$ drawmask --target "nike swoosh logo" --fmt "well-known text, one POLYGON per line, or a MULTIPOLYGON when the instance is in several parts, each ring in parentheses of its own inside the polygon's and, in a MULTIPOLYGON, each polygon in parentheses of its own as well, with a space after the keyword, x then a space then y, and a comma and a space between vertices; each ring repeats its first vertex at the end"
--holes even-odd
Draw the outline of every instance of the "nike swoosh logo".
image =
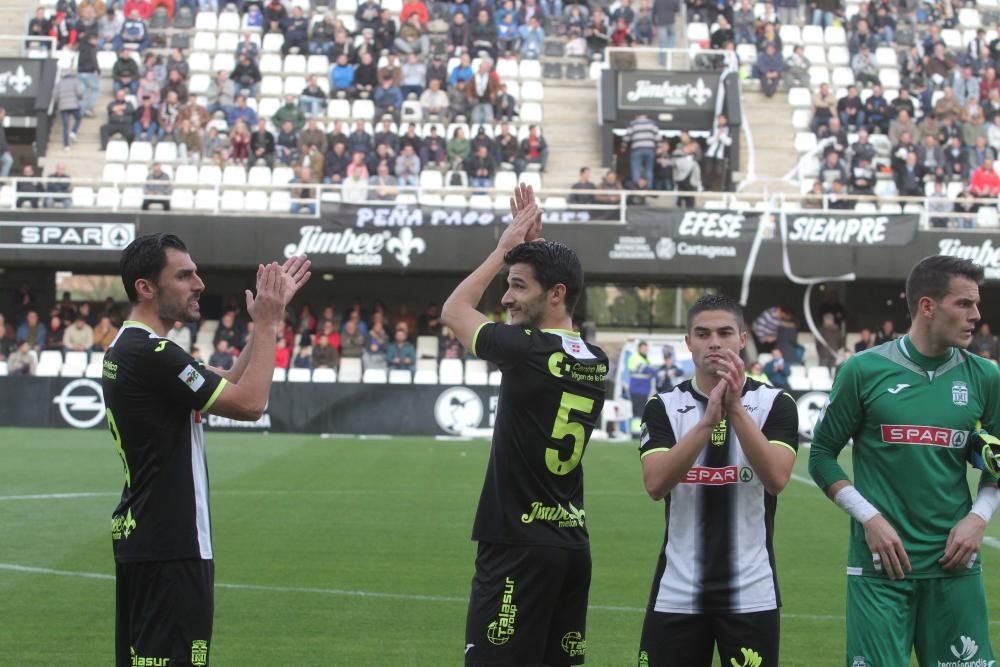
POLYGON ((689 411, 694 409, 696 407, 693 405, 689 405, 679 409, 678 408, 677 412, 683 414, 689 412, 689 411))
POLYGON ((911 386, 910 384, 906 384, 900 383, 894 387, 887 390, 890 393, 894 395, 911 386))
POLYGON ((472 644, 466 644, 465 650, 465 654, 467 654, 471 648, 472 648, 476 645, 472 644))

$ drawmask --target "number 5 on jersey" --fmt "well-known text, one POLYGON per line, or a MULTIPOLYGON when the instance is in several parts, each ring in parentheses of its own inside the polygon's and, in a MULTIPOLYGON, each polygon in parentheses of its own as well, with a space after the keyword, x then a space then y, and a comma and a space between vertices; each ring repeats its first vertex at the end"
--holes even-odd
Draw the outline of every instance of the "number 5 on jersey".
POLYGON ((568 392, 563 392, 551 435, 554 440, 562 440, 567 436, 573 439, 573 450, 568 460, 562 460, 558 448, 547 448, 545 458, 549 471, 556 475, 566 475, 577 467, 583 455, 586 442, 586 434, 583 424, 570 420, 571 412, 575 411, 590 414, 594 406, 594 400, 589 398, 568 392))

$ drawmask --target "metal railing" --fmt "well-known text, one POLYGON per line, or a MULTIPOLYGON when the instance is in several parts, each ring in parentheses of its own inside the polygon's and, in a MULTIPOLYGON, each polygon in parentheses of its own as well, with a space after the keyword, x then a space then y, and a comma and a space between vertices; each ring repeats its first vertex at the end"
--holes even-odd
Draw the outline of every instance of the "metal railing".
MULTIPOLYGON (((286 185, 230 184, 223 183, 207 185, 161 181, 111 181, 89 178, 70 178, 70 192, 47 192, 49 184, 67 185, 66 179, 14 177, 0 180, 0 210, 15 210, 26 207, 28 201, 58 199, 88 210, 124 212, 139 209, 143 198, 174 198, 175 203, 183 203, 178 191, 190 193, 190 204, 170 212, 188 214, 192 211, 208 215, 291 214, 291 204, 312 205, 308 216, 319 217, 322 208, 342 204, 375 207, 412 207, 489 212, 502 217, 508 214, 509 190, 468 186, 420 187, 415 186, 337 185, 317 183, 291 183, 286 185), (227 191, 268 193, 267 207, 255 208, 244 207, 232 210, 225 209, 224 195, 227 191), (17 191, 18 184, 40 184, 46 192, 17 191), (273 210, 274 193, 288 193, 277 201, 289 206, 289 211, 273 210), (159 188, 168 187, 171 194, 159 195, 144 192, 146 185, 159 188), (293 197, 293 191, 303 189, 312 192, 309 197, 293 197)), ((678 209, 677 199, 693 200, 694 208, 743 213, 753 212, 768 213, 814 211, 876 215, 907 213, 920 215, 922 228, 933 228, 932 220, 946 221, 948 227, 996 231, 998 212, 996 198, 966 198, 958 200, 963 206, 978 207, 978 211, 938 212, 928 208, 929 197, 881 197, 873 195, 821 195, 799 194, 749 193, 694 191, 610 190, 578 190, 570 188, 544 188, 537 193, 549 223, 598 221, 603 223, 624 224, 635 208, 678 209), (587 203, 570 203, 571 197, 592 197, 587 203), (839 202, 851 202, 847 210, 839 202)))

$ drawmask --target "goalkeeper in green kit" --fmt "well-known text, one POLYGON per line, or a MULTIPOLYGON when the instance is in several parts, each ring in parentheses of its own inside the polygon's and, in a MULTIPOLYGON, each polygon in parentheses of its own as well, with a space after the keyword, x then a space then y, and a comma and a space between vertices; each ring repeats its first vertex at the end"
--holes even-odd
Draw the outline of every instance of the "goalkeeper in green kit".
POLYGON ((906 279, 906 299, 912 322, 909 334, 848 359, 838 374, 824 416, 817 426, 809 458, 809 473, 824 492, 852 517, 847 573, 847 667, 907 667, 912 650, 923 667, 992 667, 994 659, 979 555, 986 525, 1000 503, 994 454, 989 444, 1000 429, 1000 371, 994 363, 966 352, 979 315, 979 286, 983 280, 982 268, 965 259, 936 255, 922 260, 906 279), (984 468, 974 504, 967 486, 967 464, 972 459, 984 468), (853 439, 854 484, 837 462, 838 454, 853 439))

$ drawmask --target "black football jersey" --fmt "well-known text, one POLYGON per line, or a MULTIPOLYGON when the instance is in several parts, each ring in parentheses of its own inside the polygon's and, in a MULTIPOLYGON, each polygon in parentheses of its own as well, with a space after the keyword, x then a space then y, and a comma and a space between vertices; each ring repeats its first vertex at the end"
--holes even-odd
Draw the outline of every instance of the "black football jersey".
POLYGON ((154 561, 187 558, 212 559, 212 547, 208 476, 201 415, 210 408, 227 382, 169 340, 159 336, 142 323, 127 320, 104 357, 102 382, 108 423, 115 446, 123 461, 125 480, 121 500, 113 514, 111 525, 116 562, 154 561))
POLYGON ((474 336, 473 351, 478 357, 496 363, 503 374, 489 462, 473 529, 473 539, 486 542, 582 548, 589 544, 584 505, 582 456, 603 409, 608 360, 602 349, 584 342, 575 331, 545 330, 489 322, 482 325, 474 336))

